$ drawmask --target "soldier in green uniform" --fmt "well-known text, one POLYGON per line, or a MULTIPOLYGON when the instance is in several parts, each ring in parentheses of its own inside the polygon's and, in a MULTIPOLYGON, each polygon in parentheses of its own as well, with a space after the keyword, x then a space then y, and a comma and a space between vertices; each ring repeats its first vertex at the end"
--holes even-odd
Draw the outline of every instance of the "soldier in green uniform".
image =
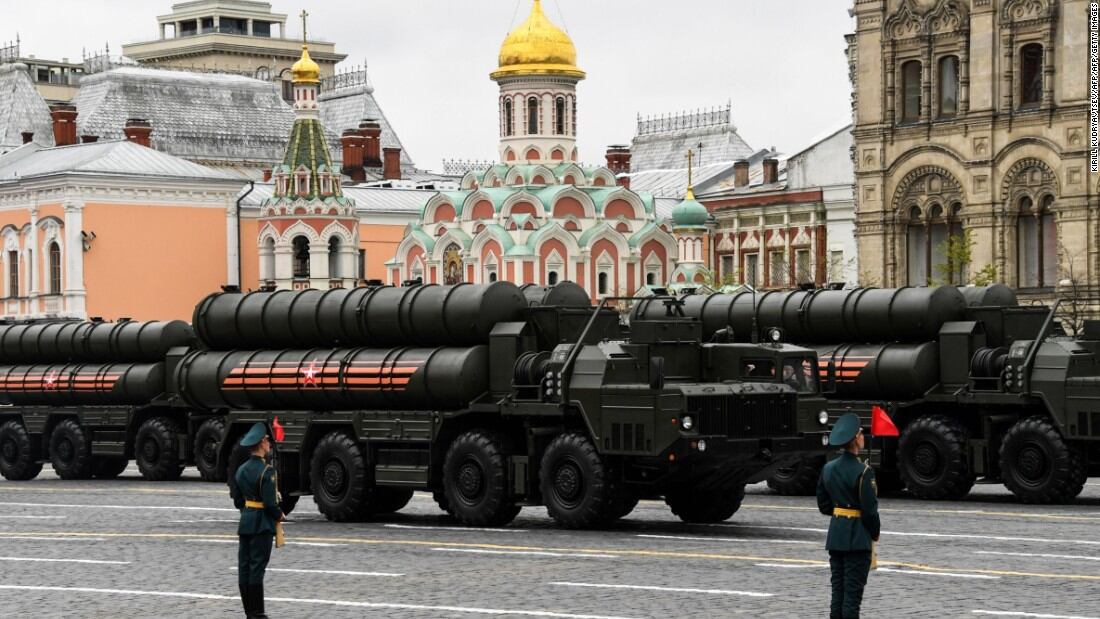
POLYGON ((272 548, 277 523, 283 520, 284 516, 279 506, 273 469, 266 460, 272 449, 265 425, 257 422, 240 441, 240 446, 251 449, 251 457, 238 468, 234 477, 235 485, 231 484, 231 493, 235 506, 242 511, 238 529, 239 540, 238 567, 240 593, 247 618, 265 619, 263 581, 272 548))
POLYGON ((817 487, 818 510, 831 518, 826 545, 830 555, 832 597, 830 619, 858 619, 865 585, 872 565, 874 546, 880 535, 880 520, 878 510, 877 489, 872 468, 858 459, 858 454, 865 444, 859 417, 849 412, 837 421, 829 437, 829 445, 843 448, 841 455, 824 465, 817 487))

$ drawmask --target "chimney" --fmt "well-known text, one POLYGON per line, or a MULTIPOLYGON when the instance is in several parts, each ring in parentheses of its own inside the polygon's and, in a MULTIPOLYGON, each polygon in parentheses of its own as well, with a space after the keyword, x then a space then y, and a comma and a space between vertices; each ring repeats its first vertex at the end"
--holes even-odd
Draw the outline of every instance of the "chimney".
POLYGON ((362 145, 362 165, 369 168, 376 168, 383 167, 383 162, 381 156, 381 136, 382 132, 380 124, 373 119, 365 119, 359 126, 359 133, 366 140, 362 145))
POLYGON ((271 168, 266 168, 262 170, 263 177, 262 175, 262 182, 270 182, 272 178, 273 173, 271 168))
POLYGON ((75 106, 70 104, 57 104, 51 107, 51 117, 53 121, 53 126, 55 142, 56 146, 65 146, 72 145, 77 143, 76 123, 77 113, 75 106))
POLYGON ((383 166, 383 178, 386 180, 399 180, 402 178, 401 167, 401 148, 388 147, 382 150, 384 155, 383 166))
POLYGON ((749 184, 749 161, 746 159, 740 159, 735 161, 734 166, 735 188, 747 187, 749 184))
POLYGON ((127 120, 124 128, 124 132, 127 140, 146 147, 151 147, 151 143, 150 136, 153 130, 151 125, 147 120, 131 118, 127 120))
POLYGON ((612 145, 608 147, 606 154, 607 167, 615 174, 630 174, 632 154, 628 146, 622 145, 612 145))
POLYGON ((32 142, 34 137, 34 132, 25 132, 27 131, 21 133, 22 139, 22 144, 27 144, 32 142))
POLYGON ((366 181, 365 170, 363 166, 364 152, 364 145, 367 139, 356 129, 348 129, 343 132, 341 137, 342 153, 342 173, 348 176, 356 183, 361 183, 366 181))
POLYGON ((774 158, 768 158, 763 160, 763 184, 770 184, 778 182, 778 160, 774 158))
POLYGON ((81 135, 81 143, 94 143, 98 141, 99 136, 93 135, 81 135))

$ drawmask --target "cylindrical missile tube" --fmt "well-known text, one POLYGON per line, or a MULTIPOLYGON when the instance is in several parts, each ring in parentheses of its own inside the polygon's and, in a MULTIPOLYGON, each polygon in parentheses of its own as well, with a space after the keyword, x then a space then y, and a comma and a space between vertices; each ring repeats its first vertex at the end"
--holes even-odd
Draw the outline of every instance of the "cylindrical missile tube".
POLYGON ((183 321, 111 322, 58 321, 0 326, 0 363, 7 364, 128 361, 127 362, 160 362, 171 348, 190 345, 194 334, 189 325, 183 321))
POLYGON ((815 346, 819 356, 819 370, 820 382, 824 390, 830 381, 837 395, 863 399, 903 399, 920 397, 939 382, 939 345, 933 341, 920 344, 855 344, 815 346))
POLYGON ((498 322, 521 319, 527 302, 519 288, 507 281, 486 285, 472 285, 357 288, 322 292, 314 290, 242 293, 220 293, 209 296, 196 307, 194 321, 196 333, 209 348, 217 350, 260 349, 277 347, 300 348, 316 347, 465 346, 487 343, 491 329, 498 322))
POLYGON ((12 405, 54 405, 63 406, 86 405, 136 405, 147 404, 164 392, 164 363, 120 363, 90 364, 72 364, 0 366, 0 403, 12 405))
POLYGON ((520 287, 527 301, 530 306, 571 307, 591 307, 591 301, 587 292, 580 286, 572 282, 562 282, 552 286, 540 286, 533 284, 526 284, 520 287))
POLYGON ((253 410, 276 409, 328 411, 370 409, 399 410, 453 410, 467 406, 488 390, 489 368, 487 345, 462 348, 326 349, 300 350, 221 351, 197 351, 187 356, 176 368, 176 380, 186 401, 199 408, 253 410))
MULTIPOLYGON (((966 305, 963 295, 957 288, 948 287, 918 288, 797 291, 777 291, 761 293, 741 292, 733 294, 690 295, 683 298, 685 316, 700 319, 705 337, 730 326, 737 342, 751 341, 754 312, 758 331, 777 326, 783 330, 788 341, 800 343, 853 342, 921 342, 935 340, 944 322, 963 319, 966 305)), ((666 315, 665 299, 657 298, 638 302, 632 315, 633 319, 660 319, 666 315)))

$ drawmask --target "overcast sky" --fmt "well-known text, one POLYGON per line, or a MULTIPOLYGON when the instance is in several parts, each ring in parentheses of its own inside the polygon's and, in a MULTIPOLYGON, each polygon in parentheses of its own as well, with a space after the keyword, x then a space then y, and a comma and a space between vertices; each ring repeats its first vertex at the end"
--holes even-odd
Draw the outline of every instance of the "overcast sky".
MULTIPOLYGON (((734 122, 743 138, 755 149, 774 147, 791 154, 826 130, 840 127, 850 116, 850 94, 843 36, 854 28, 847 12, 850 0, 543 0, 547 14, 570 33, 578 49, 579 64, 589 75, 579 88, 579 138, 582 161, 601 164, 607 144, 628 143, 634 134, 636 116, 732 104, 734 122)), ((495 159, 497 128, 496 85, 488 79, 505 34, 526 17, 532 0, 272 0, 273 10, 296 16, 304 6, 311 14, 310 37, 335 42, 338 51, 350 55, 342 67, 368 61, 377 99, 419 167, 438 170, 442 158, 495 159)), ((37 3, 5 0, 1 41, 21 36, 23 54, 54 59, 79 59, 83 48, 101 50, 109 42, 112 54, 120 53, 121 44, 157 37, 156 15, 169 13, 172 0, 52 0, 48 9, 37 3)), ((297 17, 289 19, 288 34, 301 33, 297 17)))

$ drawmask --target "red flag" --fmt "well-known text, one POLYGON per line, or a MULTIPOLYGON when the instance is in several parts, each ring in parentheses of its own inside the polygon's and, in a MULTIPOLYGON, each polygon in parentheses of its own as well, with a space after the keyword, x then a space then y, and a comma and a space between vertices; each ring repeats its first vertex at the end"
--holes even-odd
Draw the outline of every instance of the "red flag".
POLYGON ((285 434, 284 427, 280 423, 277 416, 273 420, 272 428, 273 426, 274 437, 276 442, 283 442, 285 438, 285 434))
POLYGON ((895 437, 899 436, 899 431, 889 416, 883 408, 877 405, 872 407, 872 413, 871 432, 872 436, 891 436, 895 437))

